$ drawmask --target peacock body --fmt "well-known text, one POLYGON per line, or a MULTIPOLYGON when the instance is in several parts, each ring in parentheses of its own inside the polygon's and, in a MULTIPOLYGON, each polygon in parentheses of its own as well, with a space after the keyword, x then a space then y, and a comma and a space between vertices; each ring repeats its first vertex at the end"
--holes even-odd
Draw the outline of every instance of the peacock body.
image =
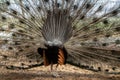
MULTIPOLYGON (((118 15, 119 13, 119 6, 114 6, 108 10, 105 10, 106 8, 107 2, 102 3, 98 5, 99 1, 100 0, 17 0, 13 0, 14 4, 14 7, 10 7, 13 5, 10 0, 6 0, 4 4, 4 8, 0 8, 1 13, 0 14, 1 18, 0 20, 1 25, 0 29, 1 33, 1 39, 0 37, 2 51, 9 52, 11 53, 8 55, 2 53, 0 54, 3 58, 9 60, 4 63, 5 60, 1 61, 0 65, 15 65, 14 64, 14 59, 18 61, 25 64, 23 58, 28 58, 32 60, 36 59, 35 63, 42 63, 46 66, 56 64, 64 65, 62 64, 68 63, 87 69, 95 71, 109 70, 113 72, 120 72, 120 37, 120 27, 119 20, 111 20, 113 17, 118 15), (10 57, 14 58, 11 62, 11 64, 9 62, 11 58, 8 58, 10 57), (2 24, 6 25, 8 26, 2 26, 2 24), (104 9, 105 11, 103 12, 104 9)), ((29 69, 33 66, 28 66, 29 69)), ((30 62, 32 61, 27 61, 30 62)), ((23 68, 25 67, 20 67, 23 68)))

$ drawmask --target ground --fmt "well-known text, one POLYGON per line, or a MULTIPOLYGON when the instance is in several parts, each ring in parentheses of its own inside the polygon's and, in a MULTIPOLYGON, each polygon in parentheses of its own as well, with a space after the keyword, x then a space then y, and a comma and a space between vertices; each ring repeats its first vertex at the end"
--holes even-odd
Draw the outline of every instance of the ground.
POLYGON ((60 66, 56 69, 58 70, 56 70, 54 65, 54 69, 55 71, 52 71, 52 72, 48 69, 50 69, 50 66, 46 67, 42 66, 26 70, 11 70, 7 69, 4 67, 0 67, 0 80, 120 80, 120 75, 118 74, 119 75, 111 74, 107 74, 94 72, 87 70, 81 69, 77 67, 72 66, 72 65, 67 64, 63 66, 60 66), (60 76, 57 76, 58 75, 60 76))

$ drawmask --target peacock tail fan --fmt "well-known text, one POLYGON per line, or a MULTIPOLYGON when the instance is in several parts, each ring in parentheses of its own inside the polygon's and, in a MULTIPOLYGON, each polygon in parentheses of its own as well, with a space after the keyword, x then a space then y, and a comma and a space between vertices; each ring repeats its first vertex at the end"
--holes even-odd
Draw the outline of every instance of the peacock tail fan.
MULTIPOLYGON (((61 64, 68 63, 82 68, 91 70, 96 71, 102 71, 115 72, 120 73, 120 29, 119 18, 117 17, 120 11, 120 7, 117 3, 113 6, 108 9, 108 2, 110 1, 100 2, 100 0, 4 0, 3 5, 5 6, 0 7, 0 38, 1 54, 0 52, 1 60, 0 65, 14 65, 17 61, 21 62, 21 65, 30 63, 33 64, 32 61, 33 62, 40 65, 44 63, 44 64, 48 65, 52 63, 57 63, 61 64), (57 58, 53 60, 51 58, 57 58), (2 62, 7 61, 4 63, 2 62), (53 52, 50 51, 52 50, 53 52), (53 57, 56 56, 58 57, 53 57)), ((32 66, 27 65, 30 67, 32 66)))

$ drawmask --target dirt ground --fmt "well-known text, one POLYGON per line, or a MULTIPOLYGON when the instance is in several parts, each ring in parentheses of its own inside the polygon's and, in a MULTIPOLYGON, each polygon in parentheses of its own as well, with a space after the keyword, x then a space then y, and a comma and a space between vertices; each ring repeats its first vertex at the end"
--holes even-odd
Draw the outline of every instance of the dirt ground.
POLYGON ((56 70, 54 65, 54 71, 51 72, 50 70, 50 66, 46 67, 42 66, 26 70, 9 70, 3 67, 0 67, 0 80, 120 80, 120 75, 106 74, 94 72, 78 68, 68 64, 67 64, 63 66, 59 66, 56 70))

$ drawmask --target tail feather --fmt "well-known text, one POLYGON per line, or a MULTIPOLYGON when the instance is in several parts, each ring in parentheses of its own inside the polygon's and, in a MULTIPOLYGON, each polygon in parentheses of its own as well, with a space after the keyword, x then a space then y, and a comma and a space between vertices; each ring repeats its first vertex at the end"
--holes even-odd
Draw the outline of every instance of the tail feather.
MULTIPOLYGON (((30 0, 25 0, 13 1, 16 6, 16 8, 12 6, 11 0, 7 0, 5 3, 6 8, 4 8, 0 7, 0 27, 0 33, 0 44, 1 48, 8 47, 7 51, 10 51, 15 53, 20 56, 32 54, 30 53, 38 53, 36 52, 38 48, 43 48, 47 50, 50 49, 47 47, 55 46, 60 48, 60 49, 64 47, 64 45, 67 51, 58 50, 59 54, 57 58, 59 57, 58 63, 62 64, 65 62, 66 64, 66 60, 67 58, 67 62, 71 63, 76 64, 79 66, 83 65, 90 65, 89 69, 93 66, 97 67, 99 71, 101 67, 104 68, 112 68, 117 67, 119 72, 120 62, 120 50, 119 46, 120 42, 119 38, 120 34, 120 29, 119 18, 117 22, 117 20, 113 20, 113 17, 118 15, 120 11, 119 10, 119 6, 113 6, 111 9, 107 10, 105 6, 109 4, 106 2, 99 4, 99 0, 34 0, 36 1, 30 0), (113 48, 109 46, 114 45, 113 48)), ((51 64, 46 58, 47 56, 43 53, 38 59, 42 57, 44 58, 44 64, 48 65, 51 64)), ((2 54, 0 53, 0 55, 4 55, 2 54)), ((53 55, 52 52, 51 55, 53 55)))
POLYGON ((96 48, 83 48, 83 46, 81 50, 81 48, 76 49, 78 50, 73 49, 73 48, 69 50, 70 49, 66 49, 71 52, 68 53, 71 53, 67 56, 69 56, 67 60, 68 63, 75 65, 79 67, 83 67, 82 68, 91 70, 95 71, 99 71, 99 67, 103 70, 101 71, 105 71, 107 68, 109 71, 110 72, 114 72, 119 73, 120 71, 119 67, 120 67, 119 63, 120 61, 119 56, 120 58, 120 51, 113 50, 115 51, 113 52, 109 50, 104 49, 100 49, 100 50, 96 48), (114 66, 117 70, 113 71, 115 70, 113 70, 114 66), (93 67, 92 69, 90 68, 93 67))

